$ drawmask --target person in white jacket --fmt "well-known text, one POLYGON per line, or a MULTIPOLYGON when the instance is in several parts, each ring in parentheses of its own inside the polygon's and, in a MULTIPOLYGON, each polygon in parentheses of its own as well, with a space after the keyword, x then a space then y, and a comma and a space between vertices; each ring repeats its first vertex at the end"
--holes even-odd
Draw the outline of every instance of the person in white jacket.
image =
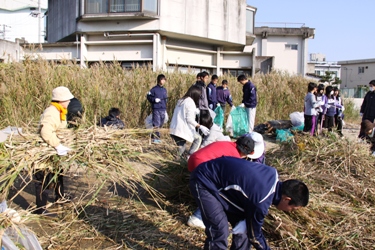
POLYGON ((209 133, 209 129, 204 126, 199 124, 196 120, 196 116, 199 115, 199 102, 202 91, 200 87, 193 85, 188 90, 182 98, 178 100, 171 120, 170 129, 170 134, 173 139, 176 143, 179 148, 179 155, 182 156, 185 151, 186 143, 187 142, 193 143, 192 144, 188 153, 189 155, 193 153, 198 150, 202 141, 202 138, 196 130, 197 127, 206 137, 209 133))

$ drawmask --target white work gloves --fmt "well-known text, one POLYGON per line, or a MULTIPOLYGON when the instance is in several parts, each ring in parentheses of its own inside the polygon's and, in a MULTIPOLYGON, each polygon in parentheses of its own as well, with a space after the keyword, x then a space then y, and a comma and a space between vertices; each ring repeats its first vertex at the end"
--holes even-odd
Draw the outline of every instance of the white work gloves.
POLYGON ((161 100, 162 99, 156 98, 155 99, 155 103, 159 103, 161 100))
POLYGON ((244 103, 242 103, 238 106, 244 108, 245 108, 245 107, 244 103))
POLYGON ((217 103, 216 107, 217 105, 217 107, 221 106, 220 103, 217 103))
POLYGON ((209 135, 210 131, 208 128, 202 125, 201 126, 200 124, 199 129, 205 136, 209 135))
POLYGON ((232 229, 232 234, 245 234, 247 233, 247 229, 246 220, 241 220, 243 221, 238 222, 236 226, 232 229))
POLYGON ((14 223, 19 223, 21 220, 21 218, 17 211, 13 209, 8 208, 2 213, 7 217, 14 223))
POLYGON ((67 154, 71 149, 62 145, 61 143, 60 145, 59 145, 55 148, 56 150, 58 155, 62 156, 67 155, 67 154))
POLYGON ((196 108, 195 113, 197 115, 201 114, 200 113, 200 109, 198 108, 196 108))
POLYGON ((373 151, 372 154, 373 157, 375 157, 375 151, 373 151))
POLYGON ((360 113, 360 117, 364 116, 363 115, 363 113, 360 113))
POLYGON ((212 109, 213 109, 213 104, 209 104, 209 108, 212 109))

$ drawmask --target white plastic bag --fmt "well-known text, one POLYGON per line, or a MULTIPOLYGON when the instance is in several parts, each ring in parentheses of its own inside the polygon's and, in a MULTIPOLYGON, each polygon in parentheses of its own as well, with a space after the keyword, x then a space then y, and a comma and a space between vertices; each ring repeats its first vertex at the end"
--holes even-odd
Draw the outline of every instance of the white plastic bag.
MULTIPOLYGON (((152 116, 152 112, 151 114, 147 116, 144 122, 145 122, 146 129, 152 129, 153 127, 152 116)), ((165 112, 165 116, 164 123, 165 124, 168 122, 169 118, 168 114, 169 113, 165 112)))
POLYGON ((212 109, 208 109, 211 117, 213 121, 215 119, 216 115, 216 114, 212 109))
MULTIPOLYGON (((233 137, 233 131, 232 118, 230 114, 229 113, 225 128, 226 132, 228 132, 230 135, 231 136, 233 137)), ((236 107, 233 105, 230 112, 232 112, 236 107)))
POLYGON ((18 243, 22 245, 25 249, 30 250, 42 250, 42 248, 39 242, 34 233, 30 230, 26 228, 24 228, 18 227, 17 229, 12 227, 10 227, 6 229, 4 234, 2 238, 2 242, 5 249, 18 250, 19 248, 15 246, 14 242, 15 243, 18 243))
POLYGON ((295 128, 296 127, 297 127, 303 124, 304 124, 304 112, 294 112, 289 115, 291 122, 295 128))

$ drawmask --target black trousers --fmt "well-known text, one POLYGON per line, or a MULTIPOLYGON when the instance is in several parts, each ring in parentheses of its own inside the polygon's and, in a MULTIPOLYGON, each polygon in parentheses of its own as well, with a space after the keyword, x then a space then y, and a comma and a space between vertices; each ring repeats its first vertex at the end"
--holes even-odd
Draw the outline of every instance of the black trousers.
POLYGON ((45 211, 45 207, 47 203, 49 194, 48 189, 53 189, 55 192, 55 201, 64 196, 64 189, 63 176, 61 171, 57 176, 57 180, 53 180, 54 176, 54 173, 47 172, 43 171, 39 171, 34 173, 35 190, 36 202, 37 208, 36 213, 40 214, 44 212, 45 211))

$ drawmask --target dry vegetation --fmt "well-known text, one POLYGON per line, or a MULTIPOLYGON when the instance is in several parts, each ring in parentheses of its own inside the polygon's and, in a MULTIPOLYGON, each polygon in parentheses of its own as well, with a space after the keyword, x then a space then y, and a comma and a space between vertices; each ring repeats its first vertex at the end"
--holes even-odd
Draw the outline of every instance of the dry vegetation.
MULTIPOLYGON (((14 201, 11 207, 17 207, 20 196, 30 198, 28 210, 20 212, 23 222, 36 232, 43 247, 51 249, 201 249, 205 237, 203 231, 186 227, 186 219, 195 207, 187 187, 189 175, 184 161, 175 161, 176 149, 164 130, 163 143, 159 145, 150 145, 149 136, 150 131, 143 129, 143 121, 150 111, 145 95, 154 84, 158 73, 145 68, 136 68, 131 71, 124 71, 117 65, 108 66, 102 65, 89 69, 80 69, 74 65, 55 65, 41 60, 36 62, 27 61, 21 64, 0 65, 0 128, 11 125, 24 128, 23 136, 13 136, 0 145, 0 181, 3 194, 9 192, 8 199, 14 201), (71 146, 75 151, 68 157, 57 157, 54 151, 46 146, 35 132, 40 115, 49 103, 51 90, 60 85, 67 86, 83 103, 86 109, 84 122, 79 129, 64 131, 64 144, 71 146), (68 192, 73 193, 75 198, 72 203, 54 205, 50 208, 60 214, 56 219, 43 218, 31 214, 33 207, 33 186, 31 182, 32 167, 53 166, 65 169, 68 192), (105 115, 112 105, 123 109, 123 118, 128 129, 121 131, 106 130, 95 126, 97 118, 105 115)), ((313 138, 296 135, 295 140, 270 150, 267 154, 267 163, 280 171, 281 179, 294 178, 301 179, 307 183, 311 192, 311 201, 308 207, 289 215, 272 208, 264 226, 265 233, 271 246, 281 249, 371 249, 375 243, 373 207, 375 200, 373 158, 369 157, 368 145, 354 143, 349 140, 339 140, 333 135, 321 138, 313 138)), ((257 109, 257 122, 273 119, 287 119, 290 112, 302 110, 307 81, 303 78, 275 72, 271 74, 256 76, 253 80, 258 88, 259 105, 257 109)), ((175 103, 195 80, 194 74, 167 73, 167 87, 169 94, 168 113, 172 114, 175 103)), ((229 82, 235 104, 239 104, 241 99, 241 87, 232 76, 224 76, 229 82)), ((356 119, 356 111, 350 103, 346 107, 346 118, 356 119)), ((13 223, 0 215, 0 222, 3 227, 13 223)))

